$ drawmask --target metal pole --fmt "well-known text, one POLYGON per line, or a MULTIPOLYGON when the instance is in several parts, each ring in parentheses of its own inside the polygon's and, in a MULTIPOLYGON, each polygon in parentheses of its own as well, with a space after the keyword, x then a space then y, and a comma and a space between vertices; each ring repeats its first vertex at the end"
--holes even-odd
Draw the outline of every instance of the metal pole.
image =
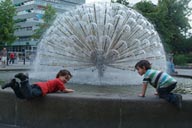
POLYGON ((9 56, 8 47, 7 50, 7 67, 9 64, 9 56))
POLYGON ((22 49, 23 55, 23 63, 25 66, 25 49, 24 48, 22 49))

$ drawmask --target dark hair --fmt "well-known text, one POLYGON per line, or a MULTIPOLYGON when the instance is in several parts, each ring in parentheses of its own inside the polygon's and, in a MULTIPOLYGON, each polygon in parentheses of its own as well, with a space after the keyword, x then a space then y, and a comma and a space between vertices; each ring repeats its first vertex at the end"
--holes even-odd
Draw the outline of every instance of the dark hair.
POLYGON ((151 65, 149 61, 147 60, 140 60, 140 61, 136 63, 135 67, 137 70, 137 67, 141 68, 145 67, 146 70, 151 69, 151 65))
POLYGON ((59 78, 59 76, 63 76, 70 75, 68 76, 72 77, 71 73, 67 70, 63 69, 64 70, 61 70, 57 73, 56 78, 59 78))

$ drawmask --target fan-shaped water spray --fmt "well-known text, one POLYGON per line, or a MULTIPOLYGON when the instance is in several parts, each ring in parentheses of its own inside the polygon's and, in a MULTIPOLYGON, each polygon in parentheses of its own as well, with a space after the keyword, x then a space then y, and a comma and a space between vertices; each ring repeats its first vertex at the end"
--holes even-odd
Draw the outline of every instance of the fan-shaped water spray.
POLYGON ((134 66, 137 61, 143 59, 147 59, 153 63, 153 67, 158 69, 165 70, 166 64, 163 46, 159 37, 152 24, 147 21, 143 16, 134 10, 123 5, 112 3, 96 3, 94 4, 85 4, 76 8, 76 9, 58 16, 53 24, 48 31, 47 31, 39 45, 37 58, 36 71, 47 71, 63 67, 76 70, 71 70, 76 76, 74 80, 85 81, 84 83, 94 83, 98 80, 108 84, 118 84, 122 83, 122 79, 126 79, 124 84, 131 83, 130 80, 135 81, 131 75, 133 74, 134 66), (117 82, 111 82, 113 78, 117 82), (82 77, 78 80, 77 79, 77 77, 82 77))

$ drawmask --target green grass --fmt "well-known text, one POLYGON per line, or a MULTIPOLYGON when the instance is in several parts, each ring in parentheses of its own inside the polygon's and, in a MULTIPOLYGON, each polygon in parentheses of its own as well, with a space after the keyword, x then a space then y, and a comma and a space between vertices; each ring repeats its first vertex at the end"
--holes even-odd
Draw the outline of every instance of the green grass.
POLYGON ((5 82, 6 81, 0 80, 0 85, 3 85, 5 82))

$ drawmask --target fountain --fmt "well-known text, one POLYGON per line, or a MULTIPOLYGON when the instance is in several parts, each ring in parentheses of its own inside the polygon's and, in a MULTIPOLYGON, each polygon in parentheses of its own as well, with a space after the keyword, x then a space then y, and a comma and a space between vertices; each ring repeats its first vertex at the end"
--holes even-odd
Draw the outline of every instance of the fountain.
MULTIPOLYGON (((143 16, 137 12, 120 4, 98 3, 94 4, 86 4, 81 6, 70 12, 67 12, 57 17, 54 23, 46 33, 39 45, 37 58, 35 66, 36 70, 30 73, 30 78, 43 80, 55 77, 56 72, 62 68, 68 69, 72 72, 73 76, 72 82, 81 84, 104 85, 106 86, 91 86, 83 85, 75 87, 76 92, 67 94, 57 93, 53 93, 46 96, 29 101, 17 100, 12 92, 4 90, 0 92, 0 103, 3 111, 0 111, 0 126, 4 127, 17 128, 23 127, 32 128, 36 127, 41 128, 59 128, 63 127, 68 128, 126 128, 132 127, 137 128, 143 127, 150 128, 172 127, 177 128, 187 128, 192 127, 191 115, 192 111, 191 106, 191 96, 183 95, 183 107, 181 111, 176 110, 175 108, 163 100, 157 99, 154 95, 154 90, 147 93, 146 98, 137 97, 137 92, 135 88, 138 90, 137 86, 131 86, 133 84, 137 84, 142 82, 142 78, 134 70, 134 66, 137 61, 141 59, 148 59, 152 64, 154 68, 161 70, 166 70, 166 64, 164 51, 159 37, 153 26, 143 16), (107 86, 106 85, 130 85, 130 86, 107 86), (139 77, 141 79, 133 79, 139 77)), ((13 75, 13 73, 6 72, 6 74, 0 73, 1 78, 13 75)), ((182 83, 190 87, 192 82, 181 79, 182 83)))
POLYGON ((134 10, 123 5, 115 3, 95 3, 93 4, 85 4, 78 7, 74 10, 65 13, 58 16, 53 24, 46 33, 39 45, 37 58, 35 67, 36 71, 35 73, 44 73, 44 75, 38 75, 38 78, 43 79, 48 78, 51 74, 55 74, 59 69, 64 68, 69 69, 74 76, 71 82, 81 84, 108 85, 123 85, 138 84, 142 79, 133 79, 140 76, 134 71, 134 66, 136 62, 142 59, 148 59, 152 64, 154 69, 166 70, 165 53, 160 39, 152 24, 147 21, 143 16, 134 10))

